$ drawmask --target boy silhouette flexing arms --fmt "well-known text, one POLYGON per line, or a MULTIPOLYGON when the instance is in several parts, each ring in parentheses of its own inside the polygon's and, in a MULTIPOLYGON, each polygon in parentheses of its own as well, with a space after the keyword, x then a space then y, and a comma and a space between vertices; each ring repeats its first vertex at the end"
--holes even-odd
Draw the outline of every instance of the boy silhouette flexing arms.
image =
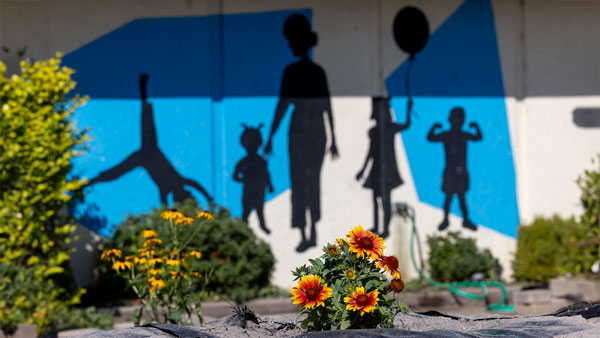
POLYGON ((427 137, 428 141, 433 142, 443 142, 444 145, 446 166, 443 175, 442 191, 446 194, 444 205, 444 218, 442 222, 439 226, 439 230, 443 230, 447 228, 449 224, 448 217, 450 205, 454 194, 458 196, 463 217, 463 227, 473 230, 478 228, 469 220, 467 207, 465 199, 465 194, 469 188, 469 176, 467 170, 467 141, 478 141, 482 139, 482 134, 479 127, 474 121, 468 125, 475 130, 474 134, 462 131, 462 127, 465 117, 465 113, 462 107, 456 107, 451 110, 449 120, 452 128, 448 131, 442 132, 436 134, 436 129, 441 128, 441 124, 435 123, 431 128, 427 137))
POLYGON ((241 136, 241 144, 247 150, 248 155, 240 160, 237 164, 234 171, 233 178, 235 181, 243 183, 243 198, 242 196, 243 211, 242 220, 247 223, 250 212, 255 209, 258 217, 260 226, 262 230, 269 234, 270 232, 265 223, 263 211, 265 192, 266 187, 272 193, 274 190, 270 178, 265 159, 257 153, 258 149, 262 144, 262 137, 259 130, 263 125, 261 124, 256 128, 251 128, 244 125, 244 130, 241 136))

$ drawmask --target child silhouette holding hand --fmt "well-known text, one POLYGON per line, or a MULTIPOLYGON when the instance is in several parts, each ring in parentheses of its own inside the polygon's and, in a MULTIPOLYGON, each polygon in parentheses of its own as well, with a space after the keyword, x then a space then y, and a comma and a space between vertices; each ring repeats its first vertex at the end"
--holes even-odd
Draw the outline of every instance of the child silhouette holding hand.
POLYGON ((260 124, 257 128, 251 128, 244 125, 244 130, 241 136, 241 143, 247 152, 247 156, 243 158, 237 163, 233 176, 234 180, 243 184, 243 198, 242 196, 243 212, 242 219, 247 223, 250 212, 255 209, 259 219, 259 223, 262 230, 269 234, 270 232, 265 223, 263 210, 265 193, 265 189, 268 188, 270 193, 274 191, 268 170, 266 160, 258 154, 258 150, 262 143, 262 137, 259 129, 264 125, 260 124))
POLYGON ((449 120, 452 129, 444 132, 436 133, 436 130, 442 128, 442 124, 436 123, 431 127, 427 137, 428 141, 433 142, 443 142, 444 145, 446 166, 443 173, 442 191, 446 194, 444 205, 444 218, 442 222, 439 226, 439 230, 443 230, 447 228, 449 224, 448 217, 450 205, 454 194, 458 196, 463 217, 463 227, 473 230, 478 228, 469 220, 467 207, 465 199, 465 195, 469 187, 469 175, 467 169, 467 141, 478 141, 482 139, 482 134, 480 128, 474 121, 468 125, 475 130, 474 134, 462 130, 465 118, 464 108, 456 107, 451 110, 449 120))

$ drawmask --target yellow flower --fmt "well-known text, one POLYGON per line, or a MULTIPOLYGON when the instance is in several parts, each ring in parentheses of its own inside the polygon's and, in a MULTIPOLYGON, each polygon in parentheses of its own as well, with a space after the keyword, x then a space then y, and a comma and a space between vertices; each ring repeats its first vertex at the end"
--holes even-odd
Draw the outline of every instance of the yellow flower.
POLYGON ((163 263, 164 261, 164 259, 162 258, 153 258, 148 260, 149 265, 153 265, 152 266, 158 263, 163 263))
POLYGON ((165 220, 175 220, 179 218, 183 218, 184 216, 183 214, 179 212, 174 209, 170 210, 168 210, 161 213, 161 218, 163 218, 165 220))
POLYGON ((173 271, 169 271, 169 272, 172 276, 171 275, 171 279, 175 279, 180 280, 182 278, 187 279, 187 275, 184 274, 179 272, 173 271))
POLYGON ((343 301, 347 303, 346 310, 359 311, 362 317, 365 313, 374 312, 376 306, 379 299, 378 298, 379 291, 375 290, 369 293, 365 293, 364 287, 357 287, 356 292, 346 296, 343 301))
POLYGON ((162 273, 162 269, 156 268, 151 268, 149 271, 150 274, 154 276, 155 275, 162 273))
POLYGON ((155 245, 161 245, 163 241, 157 238, 149 238, 151 239, 147 239, 143 244, 144 248, 147 248, 145 249, 151 248, 155 245))
POLYGON ((134 263, 139 264, 145 264, 147 261, 148 260, 144 257, 134 257, 134 263))
POLYGON ((132 263, 128 261, 115 261, 112 267, 112 269, 116 271, 130 269, 132 268, 132 263))
POLYGON ((194 219, 190 217, 181 217, 183 218, 178 218, 174 220, 175 224, 180 224, 184 226, 186 226, 192 224, 194 221, 194 219))
POLYGON ((157 252, 156 251, 149 248, 145 249, 138 249, 140 256, 143 256, 149 258, 156 255, 157 252))
POLYGON ((199 251, 194 250, 190 252, 190 255, 196 257, 196 259, 201 259, 202 255, 203 254, 199 251))
POLYGON ((147 238, 152 238, 156 236, 157 236, 157 232, 154 230, 147 228, 141 232, 141 234, 144 238, 149 239, 147 238))
POLYGON ((171 259, 167 260, 166 264, 170 266, 179 266, 181 262, 181 261, 177 259, 171 259))
POLYGON ((395 256, 391 255, 393 256, 382 256, 377 262, 377 266, 378 268, 382 268, 389 272, 395 280, 396 279, 401 279, 402 276, 399 270, 399 264, 398 260, 395 256))
POLYGON ((340 247, 341 248, 343 249, 344 247, 344 243, 346 243, 347 245, 347 243, 344 239, 338 238, 336 238, 336 240, 340 247))
POLYGON ((136 257, 132 255, 131 255, 124 257, 125 262, 126 261, 130 261, 135 260, 136 257))
POLYGON ((110 249, 108 250, 104 250, 101 255, 101 260, 107 260, 107 261, 111 259, 111 257, 120 258, 121 258, 122 254, 122 251, 118 249, 110 249))
POLYGON ((202 211, 197 213, 197 218, 200 219, 204 219, 202 218, 212 221, 214 220, 214 217, 209 213, 205 211, 202 211))
POLYGON ((198 272, 189 272, 190 275, 197 276, 199 278, 203 277, 201 276, 203 275, 198 272))
POLYGON ((355 271, 352 269, 348 269, 345 273, 346 277, 351 280, 354 280, 356 276, 355 271))
POLYGON ((157 290, 155 289, 159 289, 162 288, 166 286, 166 283, 161 279, 157 277, 153 276, 148 279, 148 283, 149 282, 151 286, 150 288, 150 292, 153 292, 157 290))

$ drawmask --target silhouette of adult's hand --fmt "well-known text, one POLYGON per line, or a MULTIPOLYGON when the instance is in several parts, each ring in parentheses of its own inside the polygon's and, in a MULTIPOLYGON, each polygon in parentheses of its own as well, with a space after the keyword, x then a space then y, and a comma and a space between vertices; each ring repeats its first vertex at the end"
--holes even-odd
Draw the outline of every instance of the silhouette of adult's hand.
POLYGON ((359 181, 362 179, 364 172, 364 170, 362 170, 358 172, 356 176, 356 180, 359 181))
POLYGON ((269 141, 268 140, 267 144, 264 149, 264 154, 267 155, 271 154, 272 150, 272 143, 270 138, 269 141))
POLYGON ((333 142, 330 148, 330 152, 333 160, 336 160, 339 156, 338 150, 335 142, 333 142))

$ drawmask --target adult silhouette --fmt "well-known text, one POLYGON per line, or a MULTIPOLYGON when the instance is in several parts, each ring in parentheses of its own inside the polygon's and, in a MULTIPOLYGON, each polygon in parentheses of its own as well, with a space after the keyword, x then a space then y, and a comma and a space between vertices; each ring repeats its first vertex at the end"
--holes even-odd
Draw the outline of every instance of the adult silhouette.
POLYGON ((451 125, 451 129, 444 132, 436 133, 436 130, 442 127, 440 123, 435 123, 431 128, 427 137, 428 141, 433 142, 441 142, 444 144, 445 156, 445 168, 443 174, 442 190, 446 195, 444 205, 444 218, 442 222, 439 226, 439 230, 443 230, 447 228, 449 224, 448 215, 451 202, 454 194, 458 195, 461 210, 463 215, 463 227, 473 230, 478 228, 473 224, 468 217, 468 212, 465 195, 469 188, 469 176, 467 168, 467 141, 478 141, 482 139, 482 134, 480 128, 474 121, 468 125, 476 131, 473 134, 462 130, 465 118, 464 108, 456 107, 450 111, 449 121, 451 125))
POLYGON ((412 105, 412 100, 409 99, 407 105, 406 122, 402 124, 392 122, 389 102, 389 98, 378 97, 374 97, 372 101, 372 112, 371 119, 376 120, 376 125, 370 129, 368 133, 370 142, 369 150, 363 166, 356 176, 356 180, 360 181, 369 162, 372 162, 371 169, 367 178, 363 186, 373 190, 373 201, 374 221, 372 231, 379 234, 379 215, 378 200, 380 200, 383 213, 383 219, 381 236, 386 239, 389 235, 389 225, 391 218, 391 190, 401 185, 403 181, 399 173, 395 154, 394 140, 396 133, 406 130, 410 125, 410 112, 412 105))
POLYGON ((308 19, 301 14, 295 14, 288 17, 284 24, 284 34, 294 55, 300 59, 286 67, 282 78, 280 96, 276 109, 267 144, 264 150, 267 155, 272 151, 272 139, 278 128, 289 106, 294 105, 288 135, 291 187, 292 217, 292 227, 301 229, 301 241, 295 251, 302 252, 316 245, 316 224, 320 219, 321 215, 320 204, 320 173, 325 153, 327 139, 323 114, 327 115, 331 138, 330 152, 333 159, 337 159, 338 153, 335 138, 333 117, 332 113, 326 76, 324 70, 318 65, 309 59, 309 50, 317 44, 317 35, 311 29, 308 19), (306 233, 306 210, 310 210, 310 238, 306 233))
POLYGON ((142 74, 139 79, 140 92, 142 105, 141 132, 141 149, 134 152, 119 164, 107 170, 102 172, 96 177, 90 180, 88 185, 109 181, 116 179, 137 167, 141 167, 145 169, 159 188, 160 199, 162 204, 167 204, 167 197, 170 192, 174 201, 182 201, 193 196, 184 186, 189 186, 194 188, 204 195, 210 203, 212 199, 206 190, 198 183, 190 179, 181 176, 167 159, 158 146, 157 141, 156 129, 154 123, 152 104, 147 101, 147 94, 146 87, 149 76, 146 74, 142 74))

